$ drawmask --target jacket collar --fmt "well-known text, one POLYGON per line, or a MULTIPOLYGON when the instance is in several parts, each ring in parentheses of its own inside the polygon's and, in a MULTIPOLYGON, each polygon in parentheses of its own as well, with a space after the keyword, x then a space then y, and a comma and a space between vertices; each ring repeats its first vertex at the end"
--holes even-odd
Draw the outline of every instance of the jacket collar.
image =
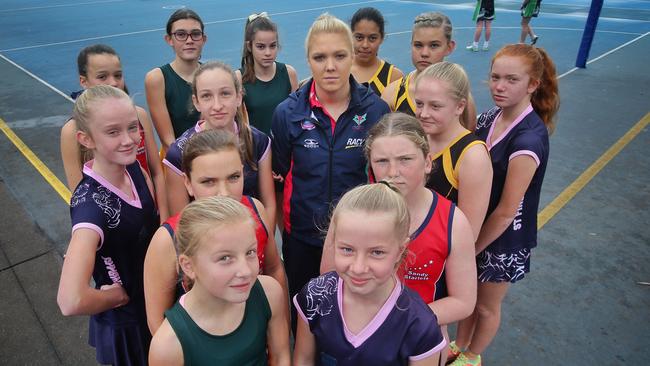
MULTIPOLYGON (((293 108, 289 116, 289 120, 293 122, 300 122, 311 117, 311 108, 309 98, 310 91, 313 83, 313 79, 311 79, 294 93, 289 96, 293 101, 293 108)), ((372 90, 356 82, 356 81, 351 74, 349 78, 351 95, 350 103, 348 109, 349 110, 360 106, 363 107, 369 102, 369 98, 373 92, 372 90)))

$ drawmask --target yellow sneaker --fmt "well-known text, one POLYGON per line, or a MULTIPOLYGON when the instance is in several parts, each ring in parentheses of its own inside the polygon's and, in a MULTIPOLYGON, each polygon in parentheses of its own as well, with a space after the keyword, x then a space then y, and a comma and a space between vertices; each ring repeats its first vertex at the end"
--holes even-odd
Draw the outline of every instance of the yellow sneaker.
POLYGON ((474 359, 469 359, 471 358, 467 357, 465 353, 461 352, 457 357, 452 363, 448 364, 450 366, 481 366, 481 356, 479 355, 474 359))
POLYGON ((462 351, 456 344, 455 341, 451 341, 449 345, 447 357, 447 363, 445 364, 448 364, 454 361, 462 351))

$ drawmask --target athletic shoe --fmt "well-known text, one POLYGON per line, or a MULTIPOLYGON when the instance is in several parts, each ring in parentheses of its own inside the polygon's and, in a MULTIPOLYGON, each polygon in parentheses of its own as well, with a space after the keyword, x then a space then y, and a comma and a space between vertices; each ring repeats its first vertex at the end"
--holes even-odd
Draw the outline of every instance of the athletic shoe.
POLYGON ((473 52, 478 52, 478 46, 476 45, 471 45, 471 44, 467 46, 466 49, 473 52))
POLYGON ((540 37, 536 35, 532 38, 531 43, 531 45, 535 45, 539 38, 540 37))
POLYGON ((482 51, 488 51, 489 49, 489 45, 485 45, 485 43, 482 48, 482 51))
POLYGON ((456 359, 451 363, 447 365, 450 366, 481 366, 481 358, 479 354, 476 358, 476 359, 471 360, 464 354, 466 353, 460 353, 456 359))
POLYGON ((447 359, 447 364, 448 364, 454 361, 462 351, 461 350, 456 344, 455 341, 451 341, 449 345, 447 359))

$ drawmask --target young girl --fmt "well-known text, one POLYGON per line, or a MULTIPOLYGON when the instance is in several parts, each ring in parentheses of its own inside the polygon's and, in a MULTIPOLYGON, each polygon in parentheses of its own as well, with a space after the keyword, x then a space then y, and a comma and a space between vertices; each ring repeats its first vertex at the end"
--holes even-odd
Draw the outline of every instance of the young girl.
POLYGON ((485 28, 485 32, 484 41, 482 49, 484 51, 489 51, 489 41, 491 37, 491 23, 495 18, 494 0, 477 0, 476 8, 475 9, 472 20, 476 22, 476 27, 472 44, 468 45, 466 49, 476 52, 479 50, 478 46, 483 28, 485 28))
POLYGON ((96 360, 102 364, 125 365, 140 365, 146 363, 151 336, 146 325, 142 278, 144 257, 150 240, 159 220, 154 203, 151 184, 136 159, 137 146, 140 141, 137 112, 131 100, 122 90, 105 85, 88 88, 76 101, 73 114, 78 129, 77 138, 84 147, 92 151, 94 159, 84 164, 83 177, 72 196, 70 204, 72 235, 63 265, 57 298, 61 312, 65 315, 90 315, 89 344, 96 348, 96 360), (94 287, 88 286, 92 276, 94 287))
MULTIPOLYGON (((388 181, 396 186, 405 199, 411 219, 409 230, 410 241, 403 276, 405 285, 417 292, 435 313, 445 335, 446 325, 465 318, 471 313, 476 301, 475 266, 471 228, 464 214, 448 200, 425 187, 426 178, 432 167, 427 135, 414 117, 399 112, 387 115, 370 131, 366 143, 366 152, 374 178, 379 180, 388 181)), ((324 250, 322 272, 332 269, 333 248, 329 235, 324 250)))
MULTIPOLYGON (((440 62, 454 50, 456 45, 452 38, 452 24, 447 16, 438 12, 427 12, 419 15, 415 18, 412 31, 411 50, 411 57, 415 70, 404 77, 390 84, 382 93, 382 97, 389 105, 392 111, 400 111, 414 116, 416 108, 413 98, 415 90, 415 81, 419 73, 431 65, 440 62)), ((476 112, 473 100, 469 100, 468 104, 470 116, 475 116, 476 112)), ((466 128, 473 131, 475 123, 475 119, 470 119, 466 128)))
POLYGON ((531 45, 535 45, 539 37, 534 33, 533 29, 530 25, 531 17, 538 17, 540 9, 541 4, 541 0, 523 0, 521 7, 521 18, 522 16, 521 25, 521 33, 519 43, 525 43, 527 37, 530 36, 531 41, 531 45))
POLYGON ((145 90, 148 104, 152 119, 162 145, 161 157, 178 136, 194 125, 199 117, 199 112, 191 110, 191 88, 189 83, 193 73, 199 66, 202 49, 208 39, 204 32, 204 25, 198 14, 187 8, 182 8, 175 11, 168 20, 164 39, 175 52, 175 59, 171 62, 148 72, 145 78, 145 90))
MULTIPOLYGON (((77 60, 80 84, 85 89, 97 85, 109 85, 127 91, 120 59, 115 50, 106 45, 97 44, 86 47, 80 51, 77 60)), ((138 146, 136 157, 145 171, 150 174, 154 185, 157 206, 163 221, 167 216, 167 208, 164 176, 159 159, 153 131, 148 115, 143 108, 136 106, 140 131, 140 142, 138 146)), ((75 118, 70 118, 64 125, 61 131, 60 144, 63 164, 69 189, 73 191, 81 180, 83 164, 92 158, 92 153, 77 142, 77 131, 75 118)))
MULTIPOLYGON (((257 249, 260 273, 269 275, 277 280, 286 291, 286 279, 282 263, 279 257, 273 235, 263 205, 257 200, 249 196, 242 195, 244 182, 243 173, 243 160, 240 154, 237 138, 228 131, 213 129, 198 133, 191 137, 185 146, 182 165, 184 169, 184 184, 191 196, 200 199, 217 195, 230 197, 244 204, 249 210, 256 223, 257 249)), ((158 230, 152 240, 146 255, 144 267, 144 286, 148 324, 153 335, 164 319, 164 311, 170 308, 187 287, 182 287, 182 282, 178 281, 179 269, 173 242, 179 215, 175 215, 167 220, 158 230)))
POLYGON ((467 106, 470 94, 470 84, 466 73, 460 65, 443 61, 426 68, 416 79, 415 92, 416 115, 426 134, 433 156, 433 168, 427 182, 427 186, 449 199, 459 207, 466 216, 472 226, 473 238, 476 239, 485 217, 489 199, 492 177, 491 163, 485 143, 464 127, 471 118, 467 106))
POLYGON ((438 365, 440 351, 446 343, 438 326, 438 319, 417 294, 402 284, 396 274, 404 256, 409 239, 409 212, 405 200, 385 182, 354 188, 343 196, 334 211, 330 225, 334 248, 334 266, 336 270, 311 280, 293 299, 300 316, 294 356, 294 365, 438 365))
POLYGON ((544 50, 523 44, 507 45, 497 52, 492 60, 489 83, 490 91, 496 107, 481 115, 478 121, 477 135, 486 142, 491 156, 494 174, 487 218, 481 229, 476 245, 478 276, 478 294, 476 308, 472 316, 459 324, 455 346, 460 353, 453 365, 481 365, 480 355, 493 339, 499 327, 501 304, 511 284, 521 280, 530 268, 530 253, 537 243, 537 214, 542 184, 549 154, 548 134, 553 131, 555 115, 559 106, 559 99, 555 66, 544 50))
POLYGON ((370 87, 377 95, 381 95, 386 86, 402 77, 403 73, 395 66, 378 57, 379 48, 385 37, 385 33, 384 29, 385 23, 383 16, 377 9, 370 7, 366 7, 360 9, 355 12, 350 22, 350 26, 353 33, 354 41, 354 50, 355 56, 351 71, 352 74, 358 82, 370 87))
POLYGON ((203 130, 214 129, 220 129, 228 131, 238 136, 244 160, 244 194, 260 199, 264 205, 270 227, 274 228, 275 216, 275 201, 271 163, 270 140, 268 136, 248 124, 246 114, 241 110, 242 102, 242 93, 241 86, 231 68, 222 62, 213 61, 202 64, 194 73, 192 85, 192 100, 196 109, 201 113, 201 119, 195 125, 183 133, 170 147, 163 162, 168 168, 165 173, 167 179, 170 214, 177 214, 189 201, 189 196, 183 183, 183 176, 181 162, 185 145, 191 136, 203 130))
POLYGON ((259 14, 253 14, 248 17, 245 28, 244 41, 241 68, 236 73, 238 80, 242 83, 244 90, 244 100, 251 124, 266 134, 270 133, 272 115, 277 105, 298 88, 298 78, 295 69, 290 65, 275 61, 279 47, 278 32, 276 24, 270 20, 267 14, 264 12, 259 14))
POLYGON ((192 202, 182 212, 175 239, 179 255, 178 260, 185 276, 191 279, 193 286, 166 314, 166 319, 156 333, 152 341, 149 361, 150 365, 266 365, 267 361, 273 365, 290 365, 289 338, 285 295, 277 281, 267 276, 258 275, 259 268, 255 230, 256 225, 246 207, 230 197, 211 197, 192 202))
MULTIPOLYGON (((389 112, 388 106, 373 92, 358 84, 350 74, 353 58, 353 44, 351 31, 344 22, 328 14, 323 14, 313 23, 307 35, 305 43, 308 62, 313 78, 278 106, 274 114, 272 123, 273 147, 273 171, 284 177, 284 212, 283 257, 289 283, 290 295, 294 295, 312 278, 318 276, 323 242, 321 228, 325 227, 332 202, 336 202, 348 189, 367 182, 366 163, 362 148, 367 132, 384 114, 389 112)), ((295 315, 292 320, 295 329, 295 315)))

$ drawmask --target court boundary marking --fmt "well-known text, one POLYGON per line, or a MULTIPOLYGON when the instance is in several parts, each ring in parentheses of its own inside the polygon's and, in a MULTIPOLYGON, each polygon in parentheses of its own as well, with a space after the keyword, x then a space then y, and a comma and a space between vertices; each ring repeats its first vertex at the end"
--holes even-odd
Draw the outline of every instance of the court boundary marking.
MULTIPOLYGON (((30 49, 48 47, 58 45, 76 43, 93 40, 126 36, 138 34, 166 31, 165 27, 152 29, 99 36, 65 41, 55 42, 37 45, 18 47, 0 50, 0 52, 9 52, 30 49)), ((274 16, 321 10, 373 3, 382 2, 385 0, 369 0, 367 1, 339 4, 334 5, 303 9, 280 12, 270 13, 269 16, 274 16)), ((232 18, 228 19, 204 22, 205 26, 210 25, 244 20, 248 19, 246 15, 245 17, 232 18)))
MULTIPOLYGON (((569 202, 616 156, 645 128, 650 124, 650 111, 612 145, 593 163, 585 170, 558 195, 538 213, 538 231, 547 223, 569 202)), ((14 145, 52 187, 67 204, 70 200, 70 191, 58 178, 38 157, 13 131, 0 116, 0 129, 14 145)), ((10 63, 68 100, 72 102, 71 98, 45 81, 9 59, 0 53, 0 57, 10 63)), ((587 62, 587 65, 599 60, 628 45, 650 34, 647 32, 587 62)), ((574 68, 558 76, 559 79, 579 69, 574 68)))
POLYGON ((106 3, 123 2, 127 0, 99 0, 101 1, 84 2, 67 4, 63 4, 43 6, 27 7, 22 8, 4 9, 0 9, 0 13, 4 13, 24 11, 33 10, 37 10, 54 8, 78 6, 83 5, 87 5, 102 4, 106 3))

